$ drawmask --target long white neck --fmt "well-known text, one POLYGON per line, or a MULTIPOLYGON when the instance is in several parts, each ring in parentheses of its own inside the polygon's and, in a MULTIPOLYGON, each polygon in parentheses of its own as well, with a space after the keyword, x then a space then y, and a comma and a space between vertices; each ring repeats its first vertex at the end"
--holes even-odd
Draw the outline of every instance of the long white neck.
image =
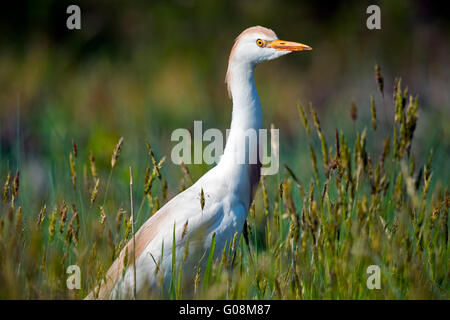
POLYGON ((251 129, 259 130, 262 126, 262 113, 260 101, 256 89, 254 79, 254 66, 247 64, 236 64, 231 63, 229 69, 228 83, 231 94, 233 104, 232 119, 230 130, 236 129, 235 128, 244 130, 251 129))
POLYGON ((230 179, 235 179, 235 183, 232 187, 241 194, 249 194, 249 206, 252 199, 254 191, 259 181, 260 176, 259 147, 259 131, 262 127, 262 113, 260 101, 256 89, 254 79, 254 66, 245 63, 235 64, 230 62, 228 71, 227 80, 233 103, 232 119, 229 133, 224 153, 221 159, 220 163, 230 175, 230 179), (244 134, 253 135, 256 139, 249 138, 245 140, 244 134), (245 162, 239 161, 240 157, 245 156, 245 162))

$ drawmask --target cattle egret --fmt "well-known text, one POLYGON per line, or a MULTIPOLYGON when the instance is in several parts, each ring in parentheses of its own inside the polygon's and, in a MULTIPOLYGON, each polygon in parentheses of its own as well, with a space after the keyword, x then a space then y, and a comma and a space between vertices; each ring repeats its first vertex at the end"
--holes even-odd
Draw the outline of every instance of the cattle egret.
MULTIPOLYGON (((231 127, 224 152, 217 165, 201 177, 196 183, 173 198, 145 222, 135 235, 135 248, 130 240, 109 269, 104 280, 85 299, 131 298, 133 291, 152 293, 162 284, 164 288, 170 283, 172 274, 172 255, 175 251, 177 267, 181 263, 188 272, 205 265, 213 236, 215 233, 215 258, 221 256, 224 247, 229 245, 242 232, 255 190, 259 182, 261 165, 259 159, 254 163, 236 162, 236 153, 243 152, 248 156, 258 140, 243 142, 242 136, 246 131, 262 129, 262 111, 254 80, 254 67, 260 63, 283 56, 293 51, 312 50, 309 46, 299 43, 279 40, 277 36, 272 30, 256 25, 245 30, 238 36, 230 53, 226 81, 229 93, 233 103, 231 127), (133 251, 135 255, 136 282, 134 283, 134 266, 130 263, 124 268, 124 258, 127 251, 129 256, 128 261, 132 261, 133 251), (184 260, 185 247, 188 242, 189 249, 188 259, 184 260)), ((193 285, 193 277, 186 277, 191 280, 193 285)))

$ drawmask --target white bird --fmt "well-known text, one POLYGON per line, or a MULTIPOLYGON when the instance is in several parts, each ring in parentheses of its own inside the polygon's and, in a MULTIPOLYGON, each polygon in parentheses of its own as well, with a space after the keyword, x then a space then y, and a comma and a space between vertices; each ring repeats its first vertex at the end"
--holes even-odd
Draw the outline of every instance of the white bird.
POLYGON ((256 143, 259 151, 259 140, 246 142, 242 135, 249 130, 258 130, 262 128, 262 111, 254 80, 254 69, 259 63, 277 58, 294 51, 311 50, 309 46, 299 43, 279 40, 277 36, 272 30, 259 26, 245 29, 237 38, 230 54, 226 81, 233 104, 231 127, 224 152, 217 165, 201 177, 196 183, 173 198, 145 222, 135 235, 135 249, 133 250, 133 241, 129 242, 111 266, 106 275, 105 280, 88 295, 86 299, 131 298, 134 288, 138 292, 151 292, 157 288, 158 282, 166 286, 170 283, 172 272, 173 232, 175 232, 175 248, 177 267, 182 262, 186 243, 189 245, 188 259, 182 263, 186 278, 194 281, 189 275, 196 267, 205 265, 213 234, 215 234, 215 258, 221 256, 223 248, 231 243, 236 235, 239 240, 255 190, 259 182, 261 165, 259 159, 255 162, 243 163, 235 160, 244 153, 248 161, 256 143), (134 283, 134 267, 130 262, 124 271, 125 251, 129 254, 128 262, 132 261, 133 251, 135 258, 136 285, 134 283))

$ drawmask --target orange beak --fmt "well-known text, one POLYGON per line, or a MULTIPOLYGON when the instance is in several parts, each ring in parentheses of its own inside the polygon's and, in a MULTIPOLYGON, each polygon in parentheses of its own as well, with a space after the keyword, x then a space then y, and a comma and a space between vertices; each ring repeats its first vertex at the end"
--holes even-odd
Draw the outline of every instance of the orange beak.
POLYGON ((304 44, 293 42, 281 40, 273 40, 275 41, 270 41, 266 46, 270 48, 273 48, 280 51, 298 51, 311 50, 313 49, 309 46, 304 44))

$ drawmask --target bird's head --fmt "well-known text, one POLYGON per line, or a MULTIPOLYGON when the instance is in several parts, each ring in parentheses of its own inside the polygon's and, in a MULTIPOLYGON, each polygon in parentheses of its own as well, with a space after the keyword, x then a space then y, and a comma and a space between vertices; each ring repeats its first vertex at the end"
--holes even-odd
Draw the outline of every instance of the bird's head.
POLYGON ((239 62, 255 65, 265 61, 272 60, 292 52, 297 51, 312 50, 312 48, 307 45, 295 42, 279 40, 275 32, 267 28, 259 26, 255 26, 246 29, 237 37, 230 55, 230 62, 240 63, 239 62))
POLYGON ((290 53, 296 51, 312 50, 312 48, 307 45, 295 42, 279 40, 275 32, 267 28, 259 26, 255 26, 246 29, 237 37, 234 45, 231 51, 229 59, 229 63, 226 81, 229 85, 229 79, 231 75, 231 69, 235 67, 246 66, 254 67, 258 64, 264 61, 272 60, 290 53))

